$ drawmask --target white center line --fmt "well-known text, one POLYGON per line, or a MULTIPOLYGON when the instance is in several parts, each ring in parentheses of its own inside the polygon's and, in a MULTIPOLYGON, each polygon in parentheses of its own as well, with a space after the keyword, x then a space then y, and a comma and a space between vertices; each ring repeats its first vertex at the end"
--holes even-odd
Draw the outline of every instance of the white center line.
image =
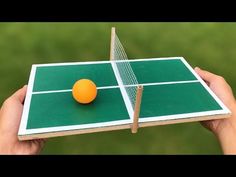
POLYGON ((191 80, 187 81, 179 81, 165 82, 150 83, 145 83, 140 85, 147 86, 158 85, 162 85, 177 84, 192 83, 199 82, 199 80, 191 80))
MULTIPOLYGON (((191 83, 195 83, 200 81, 198 80, 192 80, 188 81, 181 81, 165 82, 149 83, 145 83, 140 85, 147 86, 162 85, 178 84, 191 83)), ((45 91, 40 91, 34 92, 31 94, 39 94, 54 93, 66 92, 70 92, 73 90, 71 89, 67 89, 63 90, 59 90, 45 91)), ((109 86, 97 87, 98 90, 105 89, 119 88, 118 84, 117 86, 109 86)), ((133 87, 138 85, 124 85, 124 87, 133 87)))

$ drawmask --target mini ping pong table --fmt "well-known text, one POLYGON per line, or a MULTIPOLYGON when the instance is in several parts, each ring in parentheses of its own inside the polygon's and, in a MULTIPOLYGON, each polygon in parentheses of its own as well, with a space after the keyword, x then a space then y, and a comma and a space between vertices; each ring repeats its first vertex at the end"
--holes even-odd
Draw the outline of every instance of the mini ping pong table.
MULTIPOLYGON (((32 65, 27 91, 22 118, 19 130, 18 136, 20 140, 34 139, 94 132, 107 131, 130 128, 133 121, 128 108, 125 103, 125 99, 122 93, 112 66, 111 61, 95 61, 93 62, 81 62, 48 64, 40 64, 32 65), (73 84, 78 80, 84 78, 93 80, 97 86, 98 90, 97 98, 91 104, 85 105, 79 104, 73 99, 71 91, 73 84)), ((138 59, 128 60, 139 83, 144 86, 138 122, 139 127, 153 126, 158 125, 207 120, 212 119, 227 118, 231 113, 218 97, 214 94, 200 77, 195 72, 183 57, 157 58, 138 59)))

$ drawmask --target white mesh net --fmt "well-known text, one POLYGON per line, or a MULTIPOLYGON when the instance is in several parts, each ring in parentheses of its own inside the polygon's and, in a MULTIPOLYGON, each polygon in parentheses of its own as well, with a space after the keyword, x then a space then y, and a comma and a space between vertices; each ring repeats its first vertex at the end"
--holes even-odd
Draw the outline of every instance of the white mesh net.
POLYGON ((126 91, 132 106, 133 110, 134 110, 136 98, 137 88, 138 82, 134 73, 128 60, 127 54, 125 52, 124 48, 121 43, 117 35, 115 33, 114 42, 114 47, 113 60, 114 60, 118 70, 123 85, 126 91))

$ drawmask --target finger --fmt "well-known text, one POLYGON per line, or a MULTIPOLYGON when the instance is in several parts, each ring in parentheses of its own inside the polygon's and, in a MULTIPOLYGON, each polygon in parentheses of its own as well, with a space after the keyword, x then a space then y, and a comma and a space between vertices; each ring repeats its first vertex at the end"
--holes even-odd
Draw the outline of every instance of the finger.
POLYGON ((46 141, 43 139, 41 139, 40 142, 40 149, 42 150, 44 146, 46 141))
POLYGON ((27 85, 26 85, 20 89, 13 94, 12 96, 18 100, 22 103, 23 103, 26 95, 27 89, 27 85))
POLYGON ((45 143, 49 140, 47 139, 43 138, 45 139, 39 139, 45 143))
POLYGON ((203 70, 198 67, 196 67, 195 70, 198 75, 204 80, 208 82, 210 82, 216 78, 218 76, 210 72, 203 70))
POLYGON ((33 155, 39 154, 41 150, 43 145, 41 144, 43 143, 38 140, 32 140, 30 141, 31 145, 29 152, 31 154, 35 154, 33 155))

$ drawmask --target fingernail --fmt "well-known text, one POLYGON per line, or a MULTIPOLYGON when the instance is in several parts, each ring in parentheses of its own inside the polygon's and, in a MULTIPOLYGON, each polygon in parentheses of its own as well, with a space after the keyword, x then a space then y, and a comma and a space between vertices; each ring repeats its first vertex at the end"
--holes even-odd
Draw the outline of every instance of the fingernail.
POLYGON ((202 70, 198 67, 195 67, 195 70, 202 70))

